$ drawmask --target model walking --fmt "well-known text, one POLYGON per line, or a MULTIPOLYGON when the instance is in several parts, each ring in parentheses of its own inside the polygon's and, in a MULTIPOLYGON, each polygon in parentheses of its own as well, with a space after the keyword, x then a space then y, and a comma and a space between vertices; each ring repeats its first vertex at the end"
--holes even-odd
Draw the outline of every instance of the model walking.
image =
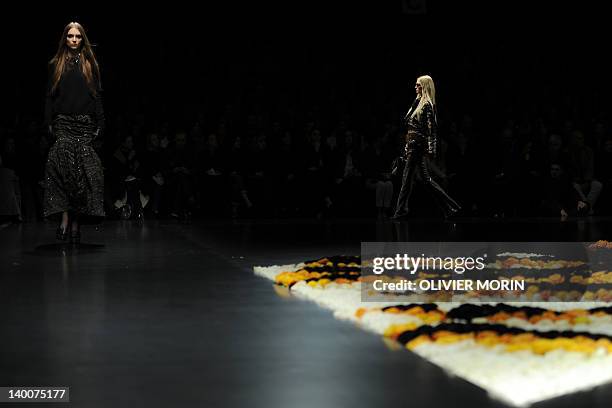
POLYGON ((79 23, 71 22, 64 29, 57 52, 49 64, 49 76, 45 112, 45 118, 55 141, 49 152, 45 172, 44 215, 62 214, 56 234, 57 239, 63 241, 69 239, 77 244, 80 240, 80 223, 85 216, 104 217, 103 196, 104 180, 101 162, 92 145, 94 138, 101 137, 104 129, 104 116, 102 104, 100 74, 98 65, 90 43, 83 28, 79 23))
POLYGON ((407 216, 409 212, 409 199, 414 186, 414 180, 417 172, 421 172, 421 180, 433 196, 446 218, 453 216, 462 208, 454 201, 430 175, 428 167, 427 156, 435 157, 437 150, 437 125, 435 91, 434 82, 430 76, 425 75, 418 78, 415 85, 417 97, 405 117, 405 123, 407 128, 404 160, 405 164, 402 176, 402 183, 393 219, 398 219, 407 216))

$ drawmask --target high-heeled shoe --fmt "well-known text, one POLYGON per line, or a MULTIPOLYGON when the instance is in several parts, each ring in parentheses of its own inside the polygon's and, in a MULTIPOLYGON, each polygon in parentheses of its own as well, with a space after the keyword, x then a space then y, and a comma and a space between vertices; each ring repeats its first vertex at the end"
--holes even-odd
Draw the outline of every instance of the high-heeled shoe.
POLYGON ((448 221, 453 221, 463 216, 463 209, 459 206, 455 206, 457 207, 451 207, 447 208, 444 212, 444 219, 448 221))
POLYGON ((401 212, 396 212, 391 218, 391 220, 395 220, 396 221, 406 219, 410 216, 408 215, 410 215, 408 211, 403 211, 401 212))
POLYGON ((68 237, 69 228, 67 226, 63 228, 62 227, 61 225, 57 227, 56 234, 56 239, 62 241, 66 241, 68 237))

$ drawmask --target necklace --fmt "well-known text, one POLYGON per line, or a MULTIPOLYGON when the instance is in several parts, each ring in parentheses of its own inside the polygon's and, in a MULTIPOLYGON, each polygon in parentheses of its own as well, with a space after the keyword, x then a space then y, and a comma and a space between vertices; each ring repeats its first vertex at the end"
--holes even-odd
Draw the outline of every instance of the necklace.
POLYGON ((71 54, 70 53, 67 57, 68 62, 72 65, 78 65, 80 62, 80 53, 75 54, 77 55, 71 54))

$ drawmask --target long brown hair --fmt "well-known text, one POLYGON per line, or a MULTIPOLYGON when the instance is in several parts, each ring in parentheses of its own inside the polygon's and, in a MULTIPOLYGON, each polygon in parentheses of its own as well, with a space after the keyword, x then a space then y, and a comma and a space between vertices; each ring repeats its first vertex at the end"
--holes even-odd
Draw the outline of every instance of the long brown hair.
POLYGON ((95 96, 96 93, 99 80, 99 66, 85 31, 81 24, 77 22, 70 22, 64 29, 60 39, 57 52, 50 62, 54 67, 52 79, 51 94, 55 91, 66 68, 66 63, 71 51, 66 43, 68 31, 73 28, 78 29, 82 37, 80 48, 80 62, 81 71, 84 76, 89 87, 95 96))

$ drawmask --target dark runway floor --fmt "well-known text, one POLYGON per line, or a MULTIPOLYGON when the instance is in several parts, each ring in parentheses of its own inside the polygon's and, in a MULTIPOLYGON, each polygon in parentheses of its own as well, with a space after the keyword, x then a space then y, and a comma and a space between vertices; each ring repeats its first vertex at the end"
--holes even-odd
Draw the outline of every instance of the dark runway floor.
MULTIPOLYGON (((335 320, 330 312, 308 302, 276 295, 272 283, 253 275, 251 266, 289 263, 338 253, 359 254, 361 241, 589 241, 612 238, 612 219, 597 218, 565 221, 534 219, 506 221, 465 220, 452 224, 429 220, 396 223, 367 220, 310 221, 302 220, 200 221, 188 226, 165 221, 146 221, 142 226, 129 222, 110 221, 97 228, 83 227, 83 245, 76 250, 54 244, 54 225, 48 223, 13 225, 0 229, 0 310, 2 329, 0 340, 0 386, 70 386, 71 407, 88 407, 503 407, 478 388, 462 380, 448 376, 438 368, 409 352, 390 350, 380 337, 363 331, 349 323, 335 320)), ((548 401, 537 407, 610 407, 612 385, 592 391, 548 401)), ((49 407, 67 404, 44 404, 49 407)))

